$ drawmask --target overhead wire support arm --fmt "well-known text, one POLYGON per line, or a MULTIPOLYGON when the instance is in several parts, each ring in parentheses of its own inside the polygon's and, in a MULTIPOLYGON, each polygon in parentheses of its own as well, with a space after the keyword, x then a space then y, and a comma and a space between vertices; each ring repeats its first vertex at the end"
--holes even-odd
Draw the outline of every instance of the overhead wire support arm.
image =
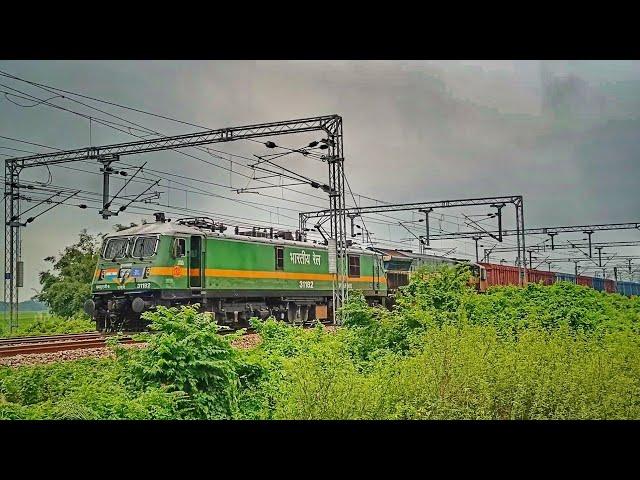
POLYGON ((501 236, 497 236, 489 232, 485 229, 477 222, 473 220, 468 216, 464 214, 463 215, 468 221, 472 223, 479 229, 481 233, 483 233, 496 240, 497 241, 501 242, 502 241, 501 236))
POLYGON ((401 222, 398 222, 398 224, 404 228, 406 230, 415 238, 418 240, 420 245, 422 245, 423 241, 422 239, 413 232, 401 222))
POLYGON ((115 215, 126 210, 131 204, 135 202, 143 195, 160 182, 160 180, 156 180, 155 182, 148 187, 136 197, 128 202, 127 204, 120 207, 118 211, 115 215))
MULTIPOLYGON (((18 226, 25 226, 32 222, 43 214, 48 212, 59 205, 64 204, 68 200, 82 192, 78 190, 60 201, 50 202, 54 204, 53 205, 36 215, 27 219, 25 223, 22 223, 18 226)), ((41 202, 41 204, 45 202, 41 202)))
POLYGON ((136 171, 133 175, 129 177, 122 187, 120 189, 108 202, 105 206, 105 208, 109 209, 114 200, 116 200, 119 195, 136 176, 143 168, 146 164, 148 162, 144 162, 136 171))
MULTIPOLYGON (((61 194, 63 192, 57 192, 52 195, 46 199, 45 199, 21 213, 21 215, 23 215, 32 210, 45 203, 50 203, 51 200, 55 197, 61 194)), ((16 216, 11 218, 10 222, 18 221, 20 217, 16 216)))
POLYGON ((295 182, 297 183, 293 183, 278 185, 268 186, 248 187, 235 189, 236 193, 247 193, 251 191, 256 190, 272 188, 277 188, 289 186, 293 186, 306 185, 309 183, 307 182, 295 182))
MULTIPOLYGON (((640 222, 629 222, 627 223, 588 225, 564 226, 529 228, 525 229, 525 234, 530 235, 553 235, 560 233, 578 232, 582 233, 587 229, 595 231, 620 230, 631 230, 640 229, 640 222)), ((470 238, 478 232, 469 231, 467 232, 457 232, 436 234, 432 235, 432 239, 458 238, 470 238)), ((517 230, 503 230, 503 236, 511 236, 516 235, 517 230)), ((498 231, 493 231, 492 234, 498 234, 498 231)))

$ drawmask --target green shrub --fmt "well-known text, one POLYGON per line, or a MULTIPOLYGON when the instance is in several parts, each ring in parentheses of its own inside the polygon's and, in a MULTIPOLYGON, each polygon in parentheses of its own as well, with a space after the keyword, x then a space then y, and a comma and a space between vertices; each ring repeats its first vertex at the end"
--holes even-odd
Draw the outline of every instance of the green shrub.
POLYGON ((186 394, 193 409, 192 414, 194 418, 218 419, 235 417, 238 412, 238 401, 239 379, 236 370, 238 366, 238 352, 230 346, 231 337, 224 337, 217 334, 218 326, 210 314, 198 312, 197 305, 177 308, 158 307, 143 314, 144 319, 151 322, 150 329, 158 333, 148 337, 148 347, 127 357, 127 366, 132 384, 139 386, 152 386, 186 394))

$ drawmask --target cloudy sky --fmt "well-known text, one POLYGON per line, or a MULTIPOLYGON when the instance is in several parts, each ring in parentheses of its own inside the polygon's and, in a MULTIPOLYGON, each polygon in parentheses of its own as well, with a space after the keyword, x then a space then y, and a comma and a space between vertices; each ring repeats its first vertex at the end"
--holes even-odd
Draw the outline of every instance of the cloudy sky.
MULTIPOLYGON (((0 61, 0 71, 31 81, 212 128, 250 124, 336 113, 344 117, 345 169, 358 203, 372 204, 365 196, 388 202, 411 202, 515 194, 524 195, 526 227, 640 221, 638 183, 640 168, 640 62, 620 61, 454 61, 258 61, 0 61)), ((94 210, 61 205, 24 228, 22 253, 26 277, 21 298, 29 298, 38 287, 37 273, 47 266, 42 260, 75 240, 82 227, 93 233, 111 231, 114 223, 138 222, 156 210, 166 210, 173 218, 201 211, 247 224, 296 226, 298 212, 326 206, 321 192, 305 186, 269 189, 238 195, 233 189, 260 185, 246 166, 254 155, 268 153, 262 144, 248 141, 214 145, 216 153, 191 150, 200 160, 168 151, 125 158, 126 168, 148 162, 140 182, 163 177, 155 195, 133 212, 105 222, 94 210)), ((131 141, 146 128, 165 134, 191 133, 197 128, 78 97, 45 90, 3 75, 0 80, 0 135, 62 149, 131 141), (99 124, 101 119, 122 130, 125 124, 139 129, 121 131, 99 124), (40 99, 74 112, 53 108, 40 99)), ((99 166, 85 163, 58 167, 30 169, 22 179, 91 192, 100 192, 99 166)), ((381 245, 416 249, 409 233, 396 223, 418 219, 410 213, 370 218, 367 225, 381 245)), ((484 215, 488 210, 445 210, 433 220, 433 230, 469 230, 462 215, 484 215)), ((326 179, 326 164, 291 154, 280 159, 281 165, 317 179, 326 179)), ((0 137, 0 159, 48 149, 0 137)), ((473 241, 433 243, 436 248, 456 248, 454 256, 474 258, 473 241)), ((594 234, 594 241, 640 240, 640 231, 594 234)), ((272 139, 290 147, 300 147, 315 139, 314 135, 272 139)), ((137 196, 147 185, 133 181, 122 194, 137 196)), ((603 250, 620 255, 640 255, 638 247, 603 250)), ((572 256, 566 251, 540 254, 537 261, 572 256)), ((573 271, 573 264, 557 263, 553 269, 573 271)), ((505 211, 505 226, 512 226, 513 210, 505 211)), ((560 241, 583 239, 583 234, 564 235, 560 241)), ((417 235, 424 224, 408 223, 417 235)), ((528 244, 542 242, 544 238, 530 237, 528 244)), ((504 253, 500 257, 512 262, 514 254, 504 253)), ((24 201, 22 211, 36 204, 24 201)), ((112 189, 119 189, 123 182, 116 180, 112 189)), ((492 219, 481 224, 491 228, 492 219)))

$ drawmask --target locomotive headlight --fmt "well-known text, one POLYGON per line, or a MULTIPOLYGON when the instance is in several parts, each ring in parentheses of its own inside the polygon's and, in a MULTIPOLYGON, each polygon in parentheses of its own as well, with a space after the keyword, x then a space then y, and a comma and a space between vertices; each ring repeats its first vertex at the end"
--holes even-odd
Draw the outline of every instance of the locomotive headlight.
POLYGON ((143 278, 148 278, 150 273, 150 267, 145 267, 144 271, 143 278))

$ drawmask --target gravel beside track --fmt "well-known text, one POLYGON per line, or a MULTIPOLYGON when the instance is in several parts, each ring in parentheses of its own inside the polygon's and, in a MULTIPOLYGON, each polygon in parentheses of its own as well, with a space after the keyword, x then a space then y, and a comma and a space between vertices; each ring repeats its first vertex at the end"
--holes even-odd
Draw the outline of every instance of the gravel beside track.
MULTIPOLYGON (((94 358, 109 357, 114 357, 113 352, 105 346, 101 348, 94 348, 67 350, 55 352, 29 354, 0 358, 0 365, 12 367, 17 367, 21 366, 42 364, 63 361, 75 360, 92 357, 94 358)), ((137 343, 133 344, 128 344, 122 345, 126 348, 144 348, 147 343, 137 343)))
MULTIPOLYGON (((106 347, 100 347, 98 348, 80 348, 51 352, 41 353, 19 354, 11 356, 0 357, 0 366, 18 367, 28 365, 33 365, 53 362, 74 360, 91 357, 95 358, 108 357, 114 357, 113 351, 106 347)), ((232 347, 244 349, 253 348, 261 343, 262 339, 258 333, 247 333, 232 342, 232 347)), ((30 346, 34 344, 47 343, 53 343, 52 337, 61 337, 68 338, 68 336, 62 335, 61 336, 43 337, 29 337, 39 340, 45 339, 44 341, 32 342, 27 342, 30 346)), ((142 348, 146 347, 146 343, 138 343, 120 344, 126 348, 142 348)), ((325 325, 324 328, 328 331, 336 331, 337 327, 332 325, 325 325)), ((2 339, 5 340, 19 340, 19 338, 12 339, 2 339)), ((6 343, 14 344, 17 342, 7 342, 6 343)))

